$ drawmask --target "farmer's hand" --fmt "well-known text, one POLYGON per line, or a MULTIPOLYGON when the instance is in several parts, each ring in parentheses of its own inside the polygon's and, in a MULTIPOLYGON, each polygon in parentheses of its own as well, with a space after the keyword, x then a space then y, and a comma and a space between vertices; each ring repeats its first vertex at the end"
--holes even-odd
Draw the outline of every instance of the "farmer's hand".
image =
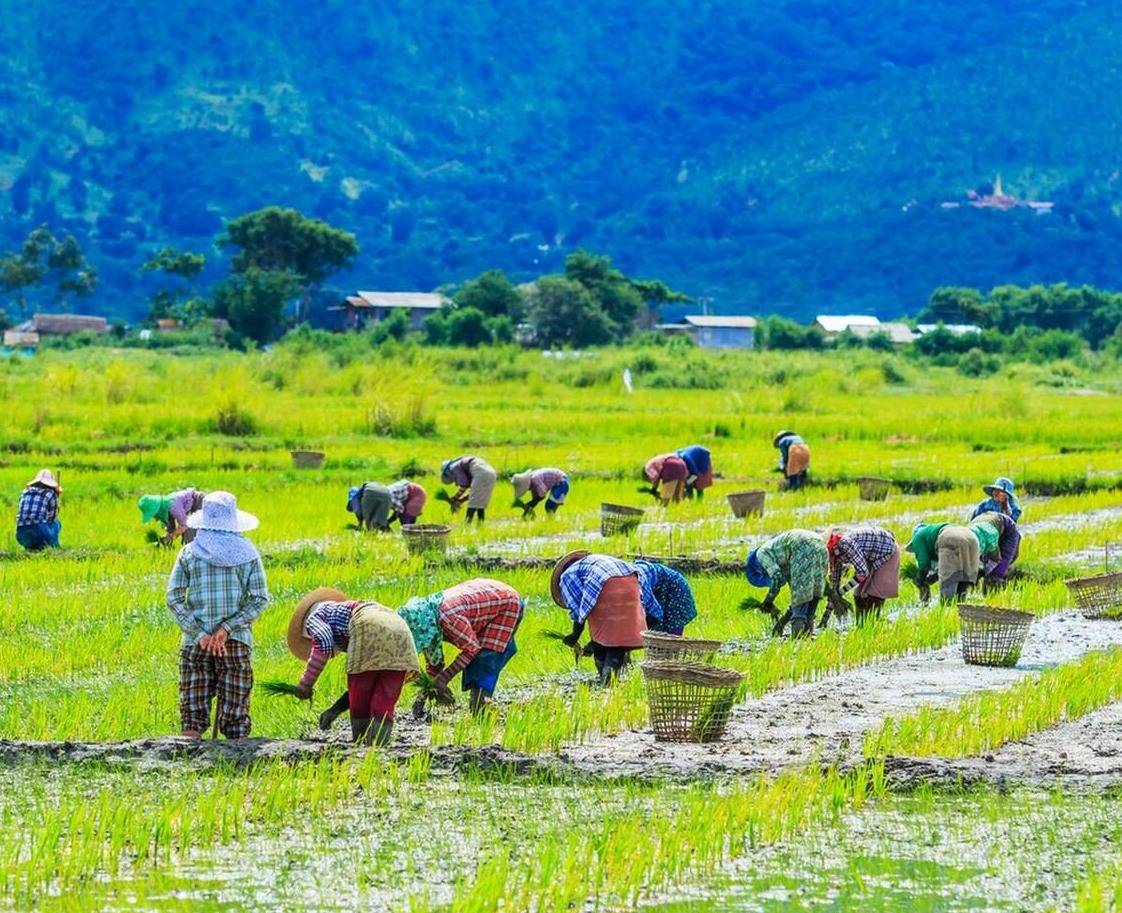
POLYGON ((456 706, 456 699, 446 682, 437 681, 435 687, 435 699, 441 706, 452 707, 456 706))
POLYGON ((917 586, 921 603, 926 604, 930 601, 931 595, 931 590, 930 585, 925 582, 920 582, 917 586))
POLYGON ((765 599, 760 605, 760 611, 773 617, 773 618, 777 616, 777 610, 773 602, 769 599, 765 599))
POLYGON ((580 637, 580 633, 573 632, 563 637, 562 642, 567 646, 571 648, 576 648, 579 642, 580 637))
POLYGON ((224 627, 219 626, 210 637, 210 645, 209 650, 212 654, 220 657, 226 655, 226 645, 228 633, 224 627))
POLYGON ((311 700, 312 696, 312 687, 304 684, 296 684, 293 694, 296 698, 302 700, 311 700))

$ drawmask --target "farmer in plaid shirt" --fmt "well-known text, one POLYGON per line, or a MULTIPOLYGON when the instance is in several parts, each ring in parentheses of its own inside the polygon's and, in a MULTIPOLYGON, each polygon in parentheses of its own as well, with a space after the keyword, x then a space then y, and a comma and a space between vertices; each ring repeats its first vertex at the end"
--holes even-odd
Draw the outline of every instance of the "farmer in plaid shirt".
POLYGON ((256 517, 237 509, 234 495, 219 491, 205 496, 201 511, 188 516, 188 527, 198 530, 195 540, 181 549, 167 585, 167 604, 183 633, 180 652, 180 703, 182 735, 197 738, 208 728, 211 703, 217 697, 216 719, 218 728, 228 739, 248 737, 250 730, 249 700, 253 684, 251 661, 252 639, 250 627, 270 602, 261 556, 242 533, 258 526, 256 517))
POLYGON ((773 616, 777 614, 774 603, 782 586, 790 585, 790 608, 786 614, 779 618, 772 633, 779 636, 790 619, 792 636, 803 636, 813 633, 813 623, 817 606, 825 591, 825 579, 828 563, 827 547, 820 536, 808 530, 794 529, 775 536, 751 552, 746 563, 746 577, 755 586, 769 588, 760 608, 773 616))
POLYGON ((37 551, 47 547, 58 548, 61 524, 58 518, 61 487, 50 469, 43 469, 30 481, 21 494, 18 507, 16 526, 16 539, 27 551, 37 551))
POLYGON ((523 615, 524 601, 513 587, 492 579, 476 578, 434 594, 410 600, 397 611, 410 628, 417 650, 425 654, 428 673, 434 677, 439 701, 445 704, 454 704, 455 700, 447 684, 462 670, 462 688, 470 693, 470 705, 473 712, 479 712, 493 695, 500 673, 517 650, 514 635, 523 615), (443 643, 459 648, 459 653, 451 663, 444 666, 443 643))
MULTIPOLYGON (((830 564, 829 580, 833 599, 840 603, 847 592, 853 590, 857 621, 862 622, 869 614, 878 615, 885 601, 898 596, 899 580, 900 550, 894 536, 889 530, 877 527, 863 527, 846 532, 834 531, 826 538, 830 564), (854 578, 842 587, 841 578, 846 567, 853 568, 854 578)), ((828 618, 829 608, 823 622, 828 618)))

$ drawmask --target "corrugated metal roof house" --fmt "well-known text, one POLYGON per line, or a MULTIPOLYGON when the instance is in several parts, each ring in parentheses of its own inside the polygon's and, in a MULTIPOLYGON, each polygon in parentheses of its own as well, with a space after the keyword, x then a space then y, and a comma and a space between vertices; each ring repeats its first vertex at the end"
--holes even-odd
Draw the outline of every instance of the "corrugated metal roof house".
POLYGON ((354 295, 348 296, 340 307, 331 310, 342 311, 342 330, 358 330, 368 325, 380 322, 396 312, 405 310, 414 329, 418 328, 425 317, 437 312, 450 302, 446 297, 437 293, 407 292, 359 291, 354 295))
POLYGON ((755 318, 743 315, 687 315, 677 324, 663 324, 658 327, 664 334, 685 333, 691 336, 700 347, 708 349, 752 349, 754 345, 754 334, 757 323, 755 318))

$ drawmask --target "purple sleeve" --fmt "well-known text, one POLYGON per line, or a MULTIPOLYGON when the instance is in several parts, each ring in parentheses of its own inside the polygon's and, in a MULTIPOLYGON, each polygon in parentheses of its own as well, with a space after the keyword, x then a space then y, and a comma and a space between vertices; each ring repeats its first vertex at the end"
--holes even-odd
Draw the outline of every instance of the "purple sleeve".
POLYGON ((169 507, 169 518, 175 521, 181 527, 186 525, 186 520, 194 501, 194 492, 191 490, 185 490, 174 494, 171 499, 171 503, 169 507))
POLYGON ((999 540, 999 547, 1000 559, 991 572, 991 576, 1004 580, 1019 554, 1019 546, 1021 538, 1019 531, 1012 522, 1006 519, 1006 527, 999 540))

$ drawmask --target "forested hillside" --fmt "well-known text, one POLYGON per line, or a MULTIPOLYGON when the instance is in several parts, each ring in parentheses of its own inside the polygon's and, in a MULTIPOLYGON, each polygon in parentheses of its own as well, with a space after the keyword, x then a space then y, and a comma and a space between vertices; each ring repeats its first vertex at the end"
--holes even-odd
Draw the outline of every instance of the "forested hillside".
POLYGON ((0 34, 0 250, 12 248, 36 224, 74 234, 101 277, 98 294, 83 309, 134 317, 146 309, 140 263, 165 243, 215 254, 212 241, 226 219, 270 202, 294 207, 355 233, 362 249, 352 270, 332 280, 340 286, 428 289, 500 266, 519 280, 556 269, 577 245, 606 253, 629 274, 658 277, 725 310, 775 311, 799 318, 819 310, 917 311, 935 286, 1067 281, 1119 287, 1122 70, 1114 64, 1122 28, 1106 0, 1011 0, 986 10, 967 2, 780 0, 593 0, 372 2, 264 0, 253 3, 41 0, 7 7, 0 34), (974 189, 985 194, 998 172, 1011 197, 1055 202, 1052 212, 940 207, 974 189))

